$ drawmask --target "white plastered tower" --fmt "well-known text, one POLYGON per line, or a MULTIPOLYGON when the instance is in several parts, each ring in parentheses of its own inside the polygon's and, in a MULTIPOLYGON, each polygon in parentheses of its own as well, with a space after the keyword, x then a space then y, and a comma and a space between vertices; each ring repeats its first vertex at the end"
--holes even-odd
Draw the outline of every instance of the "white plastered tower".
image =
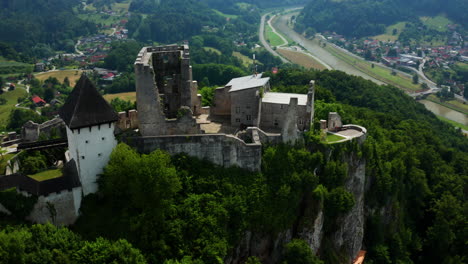
POLYGON ((91 82, 86 76, 82 76, 64 105, 60 110, 60 116, 64 121, 67 127, 67 134, 70 157, 76 161, 76 163, 84 195, 97 192, 98 188, 97 180, 99 176, 108 162, 112 151, 117 144, 114 134, 115 123, 118 119, 118 115, 99 93, 91 82))

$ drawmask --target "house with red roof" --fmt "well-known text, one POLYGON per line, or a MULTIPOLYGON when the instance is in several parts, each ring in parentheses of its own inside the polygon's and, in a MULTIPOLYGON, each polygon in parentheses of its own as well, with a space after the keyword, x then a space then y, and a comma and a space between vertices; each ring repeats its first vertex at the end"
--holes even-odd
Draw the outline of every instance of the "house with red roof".
POLYGON ((37 105, 35 106, 44 106, 46 103, 43 99, 36 95, 32 97, 32 101, 37 105))

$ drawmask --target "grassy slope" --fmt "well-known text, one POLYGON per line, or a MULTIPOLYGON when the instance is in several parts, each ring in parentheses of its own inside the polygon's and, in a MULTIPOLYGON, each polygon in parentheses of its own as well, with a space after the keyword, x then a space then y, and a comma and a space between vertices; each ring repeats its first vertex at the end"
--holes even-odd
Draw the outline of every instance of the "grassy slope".
POLYGON ((381 41, 396 41, 398 38, 402 30, 404 29, 405 25, 406 22, 398 22, 397 24, 391 25, 387 27, 385 33, 377 36, 372 37, 381 41), (395 35, 393 35, 393 30, 396 29, 397 29, 397 34, 395 35))
POLYGON ((218 10, 214 9, 212 9, 215 13, 223 17, 233 19, 237 18, 239 16, 235 15, 225 14, 218 10))
POLYGON ((64 78, 67 77, 69 78, 70 84, 73 88, 76 82, 81 76, 82 71, 80 70, 59 70, 61 71, 57 71, 42 73, 35 75, 35 77, 39 80, 43 81, 50 77, 54 77, 58 79, 60 81, 58 82, 63 82, 64 78))
POLYGON ((24 89, 17 87, 18 88, 12 91, 6 92, 0 95, 0 98, 5 98, 8 102, 4 105, 0 105, 0 131, 5 129, 5 128, 7 124, 10 113, 15 107, 15 104, 17 104, 17 99, 20 97, 26 97, 27 93, 24 89))
POLYGON ((219 50, 215 48, 211 47, 204 47, 202 48, 206 51, 210 51, 219 55, 222 55, 222 52, 219 50))
POLYGON ((440 15, 433 17, 420 17, 421 22, 422 22, 427 26, 432 29, 436 30, 440 32, 446 32, 447 30, 447 25, 452 24, 453 22, 444 16, 440 15))
POLYGON ((239 52, 233 52, 232 56, 236 57, 241 60, 244 66, 246 67, 250 67, 253 63, 253 59, 250 58, 244 55, 239 52))

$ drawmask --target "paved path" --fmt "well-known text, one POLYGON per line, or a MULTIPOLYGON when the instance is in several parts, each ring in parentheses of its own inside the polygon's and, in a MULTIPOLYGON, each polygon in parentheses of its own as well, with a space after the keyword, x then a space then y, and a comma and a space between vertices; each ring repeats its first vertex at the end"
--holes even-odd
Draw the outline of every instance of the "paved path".
POLYGON ((79 48, 78 47, 81 43, 81 39, 80 41, 79 39, 75 45, 75 52, 80 55, 81 55, 81 56, 85 54, 81 51, 77 49, 79 48))
POLYGON ((277 15, 275 15, 271 17, 267 22, 270 27, 274 33, 280 37, 282 39, 283 43, 283 44, 276 46, 278 47, 282 47, 288 44, 288 42, 286 38, 284 38, 282 34, 278 33, 271 23, 276 16, 277 15))

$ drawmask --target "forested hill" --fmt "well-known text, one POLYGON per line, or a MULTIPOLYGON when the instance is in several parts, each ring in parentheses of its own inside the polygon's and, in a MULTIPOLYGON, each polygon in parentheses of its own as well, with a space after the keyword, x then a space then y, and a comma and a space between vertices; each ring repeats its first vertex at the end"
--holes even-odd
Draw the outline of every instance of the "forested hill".
POLYGON ((428 15, 436 15, 444 12, 448 17, 457 23, 465 25, 468 20, 468 1, 464 0, 423 0, 417 1, 395 0, 350 0, 344 1, 322 0, 313 0, 304 9, 298 19, 299 30, 311 27, 321 32, 328 31, 332 31, 350 37, 359 37, 377 35, 384 32, 386 26, 393 24, 400 21, 411 21, 417 19, 417 16, 428 15))
POLYGON ((130 5, 130 10, 133 14, 130 19, 128 26, 130 37, 143 42, 155 41, 162 43, 171 43, 186 40, 192 36, 197 35, 203 32, 218 32, 219 29, 232 35, 234 30, 237 34, 247 35, 257 31, 257 25, 260 20, 260 12, 262 8, 277 6, 285 6, 304 3, 308 0, 290 0, 286 1, 276 0, 271 1, 263 0, 252 0, 248 1, 234 0, 202 0, 198 1, 182 0, 162 0, 158 1, 150 0, 133 0, 130 5))
POLYGON ((58 50, 73 51, 74 43, 74 39, 79 36, 86 35, 97 30, 94 24, 78 19, 72 10, 72 7, 77 5, 81 2, 77 0, 36 0, 32 1, 28 0, 0 0, 0 42, 4 42, 11 46, 17 51, 30 55, 40 56, 51 50, 58 50))

